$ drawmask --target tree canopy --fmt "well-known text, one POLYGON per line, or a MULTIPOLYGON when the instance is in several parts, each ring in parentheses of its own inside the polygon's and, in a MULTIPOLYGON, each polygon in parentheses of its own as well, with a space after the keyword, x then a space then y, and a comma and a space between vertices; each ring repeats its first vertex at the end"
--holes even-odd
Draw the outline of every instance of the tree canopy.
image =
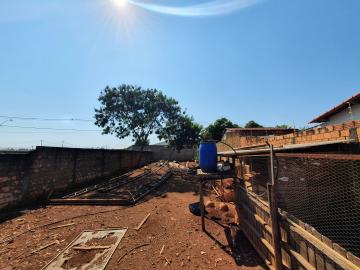
POLYGON ((201 140, 201 136, 202 126, 194 122, 193 118, 184 114, 176 119, 171 119, 167 123, 163 129, 158 132, 158 137, 160 140, 164 139, 169 145, 177 149, 177 150, 181 150, 185 146, 190 147, 195 146, 199 144, 201 140))
POLYGON ((285 124, 280 124, 282 125, 277 125, 274 127, 278 128, 291 129, 293 128, 289 125, 285 124))
POLYGON ((103 134, 112 134, 121 139, 131 136, 136 145, 141 146, 149 145, 149 135, 158 133, 159 139, 164 139, 169 143, 179 149, 186 145, 190 145, 196 142, 197 132, 200 133, 201 127, 193 122, 193 119, 184 113, 176 100, 165 95, 160 91, 156 89, 143 89, 137 86, 123 84, 118 87, 107 87, 101 92, 99 97, 100 107, 95 109, 95 124, 103 129, 103 134))
POLYGON ((263 128, 263 126, 252 120, 250 120, 245 126, 245 128, 263 128))
POLYGON ((222 138, 226 130, 226 128, 238 128, 239 126, 228 119, 224 117, 218 119, 211 124, 206 128, 202 131, 202 136, 204 140, 215 140, 220 141, 222 138))

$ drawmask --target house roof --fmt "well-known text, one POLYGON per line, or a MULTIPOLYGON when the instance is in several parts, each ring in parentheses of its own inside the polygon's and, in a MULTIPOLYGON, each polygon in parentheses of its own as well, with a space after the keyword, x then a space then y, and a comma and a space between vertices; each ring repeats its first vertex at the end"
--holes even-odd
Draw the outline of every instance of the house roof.
POLYGON ((308 123, 320 123, 325 122, 332 116, 347 108, 350 105, 360 103, 360 92, 358 92, 358 93, 345 100, 333 108, 322 114, 314 119, 310 122, 308 123))

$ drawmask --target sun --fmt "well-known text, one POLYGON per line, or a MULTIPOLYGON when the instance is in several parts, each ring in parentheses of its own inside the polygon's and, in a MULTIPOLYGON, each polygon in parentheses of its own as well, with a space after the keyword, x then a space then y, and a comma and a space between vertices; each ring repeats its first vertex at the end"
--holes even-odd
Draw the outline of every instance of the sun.
POLYGON ((124 5, 126 5, 128 1, 126 0, 111 0, 113 1, 116 6, 117 4, 117 6, 122 8, 126 6, 124 5))

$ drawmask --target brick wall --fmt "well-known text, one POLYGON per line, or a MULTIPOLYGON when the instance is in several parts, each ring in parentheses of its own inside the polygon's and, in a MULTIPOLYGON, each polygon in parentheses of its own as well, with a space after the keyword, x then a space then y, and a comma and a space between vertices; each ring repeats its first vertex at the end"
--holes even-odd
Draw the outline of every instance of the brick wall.
MULTIPOLYGON (((251 147, 265 145, 267 141, 274 146, 277 147, 284 145, 293 144, 302 144, 320 142, 340 140, 346 140, 351 138, 358 140, 360 139, 360 121, 350 121, 342 124, 319 127, 303 131, 296 132, 284 135, 276 136, 240 136, 235 134, 226 134, 224 142, 229 144, 235 148, 251 147)), ((217 146, 219 152, 222 151, 230 151, 229 147, 223 145, 220 142, 217 146)))
POLYGON ((87 149, 69 148, 43 147, 37 147, 36 150, 26 153, 10 153, 0 154, 0 211, 4 209, 32 203, 45 198, 53 192, 60 192, 74 186, 93 181, 102 177, 113 175, 117 173, 128 171, 134 168, 152 162, 152 153, 146 152, 119 150, 87 149))

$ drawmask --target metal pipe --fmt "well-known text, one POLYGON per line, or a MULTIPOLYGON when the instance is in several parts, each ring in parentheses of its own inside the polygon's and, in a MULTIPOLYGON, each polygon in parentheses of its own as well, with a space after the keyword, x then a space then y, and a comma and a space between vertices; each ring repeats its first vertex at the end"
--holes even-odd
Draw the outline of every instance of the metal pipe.
MULTIPOLYGON (((296 144, 284 145, 281 147, 277 147, 273 149, 277 152, 282 151, 292 150, 299 149, 308 148, 318 146, 329 145, 333 144, 348 143, 352 143, 356 141, 352 139, 348 139, 346 140, 341 140, 327 141, 314 143, 304 144, 296 144)), ((235 155, 252 154, 270 153, 270 148, 264 148, 262 149, 245 150, 239 149, 234 149, 234 151, 229 151, 219 152, 218 155, 229 156, 235 155)))
POLYGON ((269 146, 270 154, 270 168, 271 184, 267 185, 268 194, 268 198, 270 209, 271 220, 272 234, 272 238, 274 247, 275 265, 276 270, 282 270, 282 264, 281 243, 280 230, 278 214, 277 197, 277 184, 275 180, 274 163, 274 150, 273 145, 271 145, 267 142, 269 146))

